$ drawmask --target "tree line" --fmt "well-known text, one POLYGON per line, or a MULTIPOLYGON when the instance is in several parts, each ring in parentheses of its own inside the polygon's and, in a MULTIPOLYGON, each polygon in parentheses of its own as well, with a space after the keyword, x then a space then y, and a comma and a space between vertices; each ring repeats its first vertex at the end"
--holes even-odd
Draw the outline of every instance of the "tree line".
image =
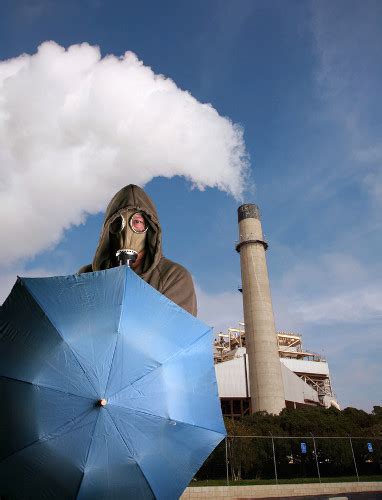
POLYGON ((318 470, 322 477, 346 475, 382 475, 382 406, 374 406, 372 413, 350 407, 341 411, 334 408, 326 408, 306 406, 296 409, 285 409, 278 415, 272 415, 265 412, 258 412, 242 418, 225 420, 228 437, 226 442, 222 442, 210 456, 197 474, 197 479, 215 479, 224 478, 226 474, 226 459, 228 459, 229 472, 231 480, 254 479, 265 479, 275 477, 275 464, 279 478, 308 477, 318 476, 318 470))

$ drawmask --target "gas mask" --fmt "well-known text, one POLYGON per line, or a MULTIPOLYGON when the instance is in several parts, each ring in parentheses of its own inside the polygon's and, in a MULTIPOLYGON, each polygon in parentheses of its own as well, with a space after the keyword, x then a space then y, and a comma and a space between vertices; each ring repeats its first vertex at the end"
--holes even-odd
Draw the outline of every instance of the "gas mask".
POLYGON ((109 231, 112 251, 116 258, 119 265, 130 265, 136 261, 139 253, 145 249, 146 235, 148 227, 146 221, 141 212, 133 209, 122 209, 109 221, 109 231))

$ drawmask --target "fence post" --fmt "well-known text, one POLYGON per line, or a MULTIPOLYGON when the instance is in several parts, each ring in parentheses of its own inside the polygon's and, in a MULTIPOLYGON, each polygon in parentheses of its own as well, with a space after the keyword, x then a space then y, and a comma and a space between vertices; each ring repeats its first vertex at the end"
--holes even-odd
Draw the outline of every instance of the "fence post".
POLYGON ((269 433, 271 437, 272 441, 273 457, 274 464, 275 476, 276 484, 278 484, 277 467, 276 462, 275 451, 274 440, 273 436, 269 430, 269 433))
POLYGON ((229 486, 229 470, 228 453, 228 436, 226 436, 225 441, 226 459, 226 474, 227 486, 229 486))
POLYGON ((349 436, 349 439, 352 452, 353 459, 356 472, 357 478, 358 483, 359 481, 359 477, 356 461, 355 457, 352 443, 351 436, 349 436))
POLYGON ((315 443, 315 439, 313 433, 309 433, 312 435, 314 448, 315 457, 317 469, 319 481, 321 484, 321 478, 320 474, 319 465, 317 454, 316 444, 315 443))

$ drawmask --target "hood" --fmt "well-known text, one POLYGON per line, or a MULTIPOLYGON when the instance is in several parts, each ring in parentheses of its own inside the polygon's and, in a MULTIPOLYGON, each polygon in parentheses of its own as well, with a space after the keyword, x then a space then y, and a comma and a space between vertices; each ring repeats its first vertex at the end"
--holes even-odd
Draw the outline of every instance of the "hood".
POLYGON ((92 266, 93 271, 103 270, 112 267, 112 263, 111 248, 109 236, 109 223, 116 213, 125 208, 134 209, 144 213, 147 221, 148 226, 146 242, 146 253, 141 277, 151 272, 157 265, 162 256, 162 235, 157 213, 155 206, 149 196, 138 186, 131 184, 122 189, 114 195, 107 208, 100 238, 93 261, 92 266))

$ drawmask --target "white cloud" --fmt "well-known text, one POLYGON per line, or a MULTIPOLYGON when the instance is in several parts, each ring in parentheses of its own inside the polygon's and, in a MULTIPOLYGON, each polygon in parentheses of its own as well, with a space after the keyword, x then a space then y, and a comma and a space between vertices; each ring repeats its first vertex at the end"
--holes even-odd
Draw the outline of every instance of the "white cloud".
POLYGON ((302 320, 308 323, 326 324, 345 323, 363 323, 377 320, 382 321, 382 287, 373 287, 369 286, 359 288, 350 292, 345 292, 334 295, 330 294, 317 300, 298 302, 293 305, 297 314, 301 315, 302 320))
POLYGON ((211 105, 200 103, 187 92, 178 88, 172 80, 155 74, 130 52, 119 58, 112 56, 101 58, 99 49, 86 44, 70 46, 67 50, 53 42, 44 42, 34 55, 23 55, 14 59, 0 62, 0 201, 2 213, 0 230, 3 236, 0 254, 0 261, 28 257, 58 242, 65 229, 84 220, 86 214, 100 211, 116 190, 128 183, 143 185, 156 176, 184 176, 197 188, 216 187, 240 198, 247 171, 247 160, 241 128, 219 114, 211 105))
POLYGON ((300 329, 308 333, 309 343, 330 353, 329 360, 338 397, 349 404, 370 409, 370 402, 380 400, 380 337, 382 314, 382 271, 379 256, 380 210, 382 202, 382 148, 380 118, 382 109, 380 96, 381 80, 380 49, 382 38, 381 22, 382 4, 377 0, 362 2, 351 0, 339 0, 335 2, 312 2, 313 28, 317 60, 317 88, 322 104, 320 120, 325 119, 332 141, 323 151, 325 169, 322 176, 323 196, 330 185, 335 189, 336 197, 328 227, 336 229, 328 232, 328 247, 340 249, 344 252, 331 260, 311 257, 287 273, 281 285, 280 295, 288 295, 290 316, 300 319, 300 329))
POLYGON ((59 268, 37 267, 30 269, 25 269, 22 265, 15 267, 11 267, 6 270, 2 272, 0 282, 0 304, 2 304, 5 300, 11 291, 13 286, 16 282, 17 276, 24 277, 45 277, 61 275, 66 275, 67 273, 64 268, 59 268))
POLYGON ((343 253, 327 253, 315 258, 315 261, 307 260, 298 263, 287 271, 280 279, 280 285, 276 291, 276 305, 281 304, 281 310, 287 310, 286 319, 294 319, 300 328, 305 324, 325 325, 343 323, 357 323, 373 321, 382 319, 382 287, 379 279, 380 269, 376 266, 371 270, 366 268, 361 262, 351 255, 343 253))
MULTIPOLYGON (((297 264, 282 275, 271 291, 273 299, 275 320, 278 330, 304 331, 308 326, 315 325, 358 324, 377 321, 382 319, 382 287, 379 283, 378 276, 379 272, 376 268, 374 278, 357 259, 347 254, 334 253, 328 253, 316 258, 314 262, 307 260, 297 264)), ((198 308, 198 316, 208 324, 214 326, 215 331, 224 330, 235 325, 243 319, 242 294, 234 292, 209 293, 197 286, 198 308)))
MULTIPOLYGON (((313 261, 305 260, 292 267, 273 284, 271 292, 275 319, 277 330, 299 331, 303 333, 305 329, 322 326, 326 330, 328 325, 335 329, 338 324, 368 325, 382 320, 382 288, 379 277, 380 269, 373 268, 373 276, 355 257, 340 253, 328 253, 318 257, 313 261)), ((235 292, 208 293, 197 285, 198 309, 198 317, 214 327, 215 331, 224 330, 235 325, 243 319, 242 294, 235 292)))
POLYGON ((221 331, 225 331, 230 327, 237 327, 238 322, 243 319, 242 295, 238 292, 233 292, 209 293, 196 286, 196 291, 198 303, 198 318, 214 328, 215 333, 221 331))
POLYGON ((372 404, 378 404, 381 394, 378 383, 381 375, 381 347, 382 301, 381 268, 376 262, 362 262, 348 253, 326 253, 321 256, 309 257, 293 266, 289 267, 285 274, 280 277, 273 290, 275 317, 278 328, 296 331, 302 334, 305 349, 322 353, 328 361, 335 393, 342 406, 355 406, 370 410, 372 404))
POLYGON ((380 352, 377 352, 376 359, 371 358, 366 349, 360 345, 356 356, 352 355, 347 357, 346 361, 336 373, 335 382, 335 387, 337 394, 341 396, 341 402, 343 407, 350 406, 361 408, 370 412, 373 406, 381 404, 382 396, 382 386, 379 382, 382 376, 382 366, 380 362, 380 352))
POLYGON ((367 271, 361 263, 354 257, 348 254, 336 252, 322 254, 318 257, 315 257, 314 262, 310 260, 301 261, 291 268, 286 271, 282 277, 281 282, 284 289, 288 290, 299 288, 303 288, 305 293, 310 290, 315 293, 322 292, 327 295, 329 290, 347 288, 350 286, 356 285, 368 279, 368 275, 367 271))
POLYGON ((355 152, 356 157, 359 161, 367 163, 376 163, 380 164, 382 161, 382 144, 378 144, 380 145, 370 147, 368 148, 359 150, 355 152))
POLYGON ((272 290, 272 296, 274 315, 275 322, 277 331, 286 331, 303 333, 305 324, 301 313, 294 304, 292 294, 284 289, 272 290))
POLYGON ((366 2, 316 2, 312 3, 313 21, 313 31, 318 59, 317 80, 323 100, 327 105, 326 109, 329 117, 337 123, 345 144, 336 144, 337 149, 342 146, 349 152, 349 160, 344 162, 347 172, 356 171, 363 180, 362 184, 377 203, 382 203, 382 155, 382 147, 379 118, 381 111, 380 89, 381 85, 380 60, 380 46, 382 38, 382 32, 380 20, 382 13, 382 3, 372 0, 366 2))

